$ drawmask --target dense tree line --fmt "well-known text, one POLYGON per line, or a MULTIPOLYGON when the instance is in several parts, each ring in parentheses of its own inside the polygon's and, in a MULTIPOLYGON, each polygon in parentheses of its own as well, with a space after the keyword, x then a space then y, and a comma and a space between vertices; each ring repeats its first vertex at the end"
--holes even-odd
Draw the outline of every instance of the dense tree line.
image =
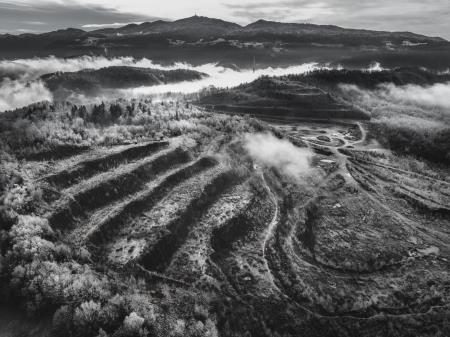
POLYGON ((93 96, 96 92, 102 88, 127 88, 143 86, 150 86, 160 84, 198 80, 208 75, 192 70, 183 69, 165 70, 120 66, 115 66, 93 70, 89 69, 76 72, 68 72, 64 73, 60 72, 43 75, 41 78, 49 89, 54 92, 62 88, 66 90, 81 92, 93 96))
POLYGON ((345 69, 339 70, 334 69, 330 70, 326 69, 318 70, 306 74, 296 75, 287 75, 287 79, 320 85, 326 85, 351 84, 366 88, 374 88, 383 83, 391 83, 397 85, 415 84, 418 85, 430 85, 439 82, 443 83, 450 81, 450 75, 430 71, 425 69, 417 68, 399 68, 391 70, 374 71, 354 70, 345 69))
POLYGON ((405 126, 397 126, 386 123, 373 123, 371 126, 371 134, 384 146, 398 153, 403 154, 412 155, 416 157, 425 159, 433 162, 447 165, 450 164, 450 128, 444 128, 440 130, 430 130, 416 129, 405 126))

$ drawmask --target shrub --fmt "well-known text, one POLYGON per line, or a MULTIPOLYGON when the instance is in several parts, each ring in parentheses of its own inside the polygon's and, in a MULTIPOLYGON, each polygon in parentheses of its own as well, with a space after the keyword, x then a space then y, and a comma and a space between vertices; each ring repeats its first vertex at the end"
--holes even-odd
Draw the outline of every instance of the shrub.
POLYGON ((34 216, 18 216, 18 222, 11 229, 9 234, 12 244, 12 248, 10 254, 15 261, 31 261, 35 259, 50 259, 52 258, 55 247, 53 243, 45 238, 55 235, 49 225, 47 220, 34 216))
POLYGON ((145 319, 141 317, 134 312, 131 313, 131 314, 126 317, 125 318, 123 324, 126 331, 132 334, 138 334, 142 330, 145 319))
POLYGON ((86 335, 84 336, 94 335, 98 331, 98 327, 101 322, 101 315, 100 317, 101 309, 101 305, 93 300, 89 300, 91 301, 84 302, 77 308, 75 310, 73 317, 74 326, 75 326, 80 335, 86 335))
POLYGON ((52 334, 58 337, 67 337, 73 329, 73 310, 71 306, 67 305, 64 305, 57 309, 53 315, 52 322, 52 334))
POLYGON ((30 184, 24 185, 15 185, 5 193, 3 201, 5 207, 18 213, 31 213, 34 209, 35 205, 42 200, 42 190, 30 184))

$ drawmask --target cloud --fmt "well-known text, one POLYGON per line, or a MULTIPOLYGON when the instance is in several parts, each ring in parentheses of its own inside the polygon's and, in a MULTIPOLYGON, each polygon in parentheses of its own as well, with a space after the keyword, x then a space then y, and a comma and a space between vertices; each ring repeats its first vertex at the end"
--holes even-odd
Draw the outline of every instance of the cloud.
POLYGON ((283 68, 267 68, 254 71, 247 69, 239 71, 219 66, 215 64, 206 64, 198 66, 194 66, 184 63, 178 63, 169 67, 153 64, 147 64, 143 59, 137 63, 141 66, 145 65, 149 67, 166 70, 181 69, 187 69, 197 71, 208 74, 209 76, 201 80, 193 82, 183 82, 158 86, 142 87, 127 89, 121 91, 124 96, 131 96, 136 97, 148 95, 157 95, 169 92, 176 93, 188 94, 197 92, 205 88, 212 86, 220 88, 234 87, 244 83, 249 83, 264 75, 271 76, 282 76, 290 74, 299 74, 309 72, 315 70, 325 68, 316 63, 309 63, 283 68))
POLYGON ((0 111, 10 110, 28 105, 35 102, 46 101, 44 100, 51 101, 53 98, 50 92, 41 81, 36 81, 29 83, 25 83, 21 81, 5 79, 0 84, 0 111))
POLYGON ((116 28, 131 24, 142 24, 143 22, 141 21, 139 22, 135 22, 119 23, 115 23, 97 24, 86 24, 80 27, 85 28, 91 29, 108 28, 116 28))
POLYGON ((30 25, 43 25, 47 24, 45 22, 37 21, 24 21, 23 23, 30 25))
MULTIPOLYGON (((50 92, 39 79, 41 75, 58 71, 65 72, 73 72, 88 68, 93 69, 97 69, 110 66, 128 66, 137 65, 136 60, 130 57, 125 57, 112 59, 108 59, 104 57, 96 57, 86 56, 68 59, 62 59, 52 56, 44 58, 22 59, 12 61, 6 60, 0 61, 0 111, 8 110, 25 106, 35 102, 46 100, 52 100, 53 96, 50 92)), ((149 60, 138 63, 143 66, 152 64, 149 60)))
POLYGON ((64 28, 71 27, 79 28, 85 25, 96 24, 110 24, 116 22, 136 22, 153 21, 161 18, 141 13, 131 13, 117 10, 117 9, 100 5, 87 4, 82 4, 75 2, 54 2, 48 1, 18 2, 0 1, 0 27, 1 31, 12 32, 30 31, 43 32, 64 28))
POLYGON ((450 102, 447 97, 450 97, 450 83, 439 83, 429 86, 410 85, 398 86, 391 83, 387 83, 379 86, 375 89, 371 90, 364 89, 354 85, 340 85, 340 89, 344 97, 356 105, 371 113, 374 120, 390 120, 405 124, 412 124, 418 128, 422 127, 426 128, 432 125, 436 128, 440 123, 441 126, 445 124, 450 125, 450 102))
POLYGON ((427 107, 438 107, 450 109, 450 83, 438 83, 431 86, 427 86, 425 87, 416 85, 396 86, 392 84, 387 84, 380 87, 379 91, 383 98, 405 103, 410 104, 416 104, 427 107))
MULTIPOLYGON (((0 80, 10 78, 10 85, 16 86, 20 83, 24 86, 28 83, 33 83, 38 80, 41 75, 56 72, 73 72, 85 69, 98 69, 113 66, 128 66, 166 70, 184 69, 197 71, 208 74, 210 76, 201 80, 154 86, 133 88, 121 90, 105 90, 96 97, 87 98, 83 96, 74 95, 70 98, 77 102, 84 100, 84 104, 91 100, 95 101, 113 99, 121 97, 134 98, 151 95, 156 97, 163 96, 167 93, 174 93, 187 94, 194 93, 210 86, 221 87, 231 87, 252 81, 263 75, 278 76, 303 73, 322 68, 319 64, 311 63, 283 68, 273 68, 259 69, 254 72, 248 69, 240 71, 222 67, 215 64, 208 64, 193 66, 186 63, 177 63, 171 66, 163 66, 145 58, 137 60, 131 57, 106 58, 102 57, 86 56, 64 59, 52 56, 43 58, 21 59, 12 61, 6 60, 0 61, 0 80)), ((20 105, 13 106, 13 98, 7 108, 21 107, 24 100, 20 99, 20 105)), ((30 95, 27 105, 36 101, 36 95, 30 95)), ((18 91, 12 90, 9 95, 17 95, 18 91)), ((45 99, 48 99, 48 95, 44 94, 45 99)))
POLYGON ((314 2, 299 0, 301 1, 262 2, 236 3, 224 4, 228 9, 232 11, 232 15, 238 18, 243 18, 252 21, 262 19, 287 22, 286 21, 298 22, 299 21, 306 21, 313 17, 326 14, 334 14, 323 2, 314 3, 314 2))
POLYGON ((253 160, 260 164, 264 165, 268 167, 277 169, 281 173, 296 180, 301 180, 309 170, 312 153, 308 148, 301 148, 297 147, 287 140, 277 138, 271 134, 267 133, 258 133, 256 134, 246 134, 244 138, 244 147, 253 160))
MULTIPOLYGON (((11 61, 7 60, 0 61, 0 81, 10 78, 9 84, 17 87, 19 82, 24 86, 28 83, 34 83, 43 74, 58 72, 74 72, 84 69, 97 69, 114 66, 127 66, 165 70, 183 69, 196 71, 207 74, 209 76, 197 81, 189 81, 151 86, 146 86, 124 89, 103 89, 101 93, 96 92, 94 97, 85 97, 75 93, 67 98, 76 104, 81 103, 98 102, 102 100, 113 100, 121 97, 128 98, 138 98, 151 96, 155 99, 160 99, 181 94, 191 94, 212 86, 219 88, 232 87, 251 82, 262 76, 282 76, 290 74, 300 74, 320 69, 330 69, 317 63, 309 63, 281 68, 267 68, 254 71, 250 69, 237 70, 223 67, 213 63, 194 66, 186 63, 176 63, 170 66, 162 65, 155 63, 151 60, 145 58, 137 60, 131 57, 123 57, 111 58, 91 56, 64 59, 51 56, 43 58, 21 59, 11 61), (10 82, 13 80, 18 82, 10 82)), ((22 99, 18 100, 18 105, 14 106, 14 101, 13 97, 8 104, 8 109, 22 106, 24 102, 28 104, 35 102, 38 95, 30 95, 27 102, 22 99)), ((381 69, 379 64, 372 64, 368 71, 377 71, 381 69)), ((361 96, 356 89, 352 90, 353 99, 361 96)), ((19 95, 20 91, 12 90, 8 95, 19 95)), ((49 95, 44 93, 43 98, 37 100, 48 99, 49 95)), ((415 92, 414 96, 425 98, 425 93, 421 96, 415 92)), ((37 84, 34 88, 41 88, 37 84)), ((441 102, 442 98, 436 102, 441 102)), ((348 88, 347 92, 352 91, 348 88)))
MULTIPOLYGON (((209 76, 197 81, 189 81, 151 86, 146 86, 124 89, 103 89, 101 93, 96 92, 94 96, 87 97, 75 92, 67 98, 76 104, 113 100, 119 98, 138 98, 151 96, 155 99, 164 99, 175 96, 195 93, 211 86, 219 88, 234 87, 244 83, 249 83, 264 75, 271 76, 282 76, 290 74, 300 74, 320 69, 331 69, 317 63, 309 63, 281 68, 267 68, 254 71, 250 69, 237 70, 223 67, 213 63, 194 66, 186 63, 176 63, 170 66, 162 65, 145 58, 137 60, 132 57, 123 57, 111 58, 92 56, 85 56, 64 59, 52 56, 43 58, 21 59, 11 61, 7 60, 0 61, 0 82, 8 79, 4 84, 4 89, 9 85, 13 87, 25 86, 31 82, 34 89, 41 88, 40 77, 45 74, 57 72, 74 72, 84 69, 97 69, 114 66, 126 66, 167 70, 183 69, 196 71, 207 74, 209 76)), ((42 90, 34 92, 42 92, 42 98, 30 93, 28 101, 23 97, 17 100, 13 97, 2 106, 11 109, 49 98, 51 96, 42 90)), ((377 71, 381 69, 379 64, 372 64, 368 71, 377 71)), ((22 96, 19 90, 10 90, 7 94, 12 96, 17 95, 22 96)))
POLYGON ((84 69, 97 69, 112 66, 137 66, 150 67, 154 64, 150 61, 145 59, 138 61, 131 57, 108 58, 104 57, 84 56, 66 59, 50 56, 43 58, 21 59, 11 61, 7 60, 0 61, 0 79, 5 77, 20 78, 24 81, 32 80, 44 74, 51 73, 59 71, 64 72, 73 72, 84 69))
POLYGON ((366 101, 376 98, 383 101, 407 105, 427 107, 435 107, 447 109, 450 109, 450 100, 447 98, 450 97, 450 82, 448 83, 437 83, 430 86, 421 86, 412 84, 401 86, 397 86, 391 83, 379 85, 376 90, 365 90, 353 85, 341 85, 340 87, 343 92, 347 93, 366 101))
POLYGON ((249 83, 264 75, 273 76, 281 76, 291 74, 300 74, 319 69, 325 68, 317 63, 310 63, 282 68, 271 68, 259 69, 254 72, 249 69, 244 69, 240 71, 222 67, 212 63, 195 66, 185 63, 177 63, 171 66, 164 66, 153 62, 147 59, 135 60, 131 58, 118 58, 109 60, 102 58, 94 58, 91 68, 97 68, 106 61, 112 62, 112 65, 121 65, 167 70, 183 69, 196 71, 207 74, 209 76, 197 81, 186 81, 175 83, 151 86, 145 86, 125 89, 107 90, 103 90, 101 94, 96 93, 96 97, 88 97, 75 94, 68 98, 68 100, 78 103, 90 101, 97 102, 108 100, 113 100, 121 97, 130 98, 139 98, 152 96, 155 99, 164 99, 169 97, 195 93, 212 86, 219 88, 234 87, 244 83, 249 83))

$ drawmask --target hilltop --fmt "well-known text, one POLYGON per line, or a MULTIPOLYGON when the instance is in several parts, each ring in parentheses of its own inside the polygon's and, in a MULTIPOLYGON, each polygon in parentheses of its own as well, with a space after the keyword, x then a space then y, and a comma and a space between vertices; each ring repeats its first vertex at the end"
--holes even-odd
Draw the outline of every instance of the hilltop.
POLYGON ((279 78, 262 77, 253 82, 230 89, 212 89, 202 93, 199 103, 206 107, 218 111, 235 112, 246 114, 250 114, 260 119, 272 121, 293 122, 301 120, 305 118, 334 119, 348 118, 355 119, 368 119, 367 115, 351 106, 344 104, 328 93, 316 86, 310 85, 305 81, 297 80, 292 80, 287 77, 279 78))

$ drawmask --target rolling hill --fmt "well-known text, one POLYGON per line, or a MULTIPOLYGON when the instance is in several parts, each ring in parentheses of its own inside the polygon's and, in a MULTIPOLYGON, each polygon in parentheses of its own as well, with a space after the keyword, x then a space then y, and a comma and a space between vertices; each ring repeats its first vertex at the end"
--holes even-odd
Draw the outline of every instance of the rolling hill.
POLYGON ((174 70, 163 70, 144 68, 120 66, 102 68, 97 70, 87 69, 76 72, 60 72, 43 75, 41 78, 49 89, 53 92, 64 90, 67 91, 73 91, 94 97, 101 89, 120 89, 143 86, 149 86, 186 81, 198 80, 207 76, 206 74, 191 70, 178 69, 174 70))
POLYGON ((440 73, 418 68, 400 68, 373 72, 357 70, 317 70, 309 73, 297 75, 294 74, 277 78, 269 77, 263 77, 253 82, 228 89, 212 89, 201 94, 198 103, 203 106, 216 111, 250 114, 264 120, 277 121, 294 121, 306 118, 327 119, 369 119, 367 113, 358 109, 347 100, 342 99, 339 86, 343 84, 349 84, 368 89, 374 89, 381 84, 388 84, 400 86, 410 84, 423 86, 432 85, 436 83, 445 83, 450 81, 450 74, 440 73))
POLYGON ((340 101, 318 86, 310 85, 307 81, 297 80, 292 80, 287 77, 279 78, 263 77, 253 82, 230 89, 213 89, 202 94, 199 100, 199 104, 215 111, 250 114, 260 119, 271 121, 295 122, 306 118, 327 119, 369 119, 367 115, 351 106, 340 101))

